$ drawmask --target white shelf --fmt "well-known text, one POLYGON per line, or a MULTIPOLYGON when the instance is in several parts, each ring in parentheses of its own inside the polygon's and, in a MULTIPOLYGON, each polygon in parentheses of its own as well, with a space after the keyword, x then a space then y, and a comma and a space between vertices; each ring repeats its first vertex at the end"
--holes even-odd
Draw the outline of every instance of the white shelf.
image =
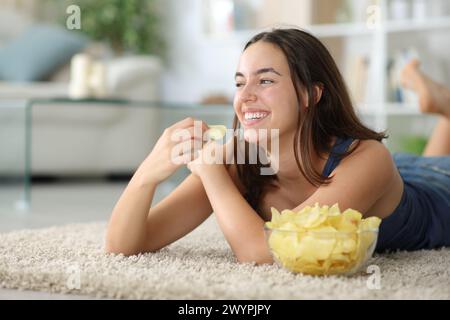
POLYGON ((388 21, 386 24, 386 32, 390 33, 399 32, 425 31, 429 30, 450 28, 450 17, 437 17, 422 21, 409 20, 399 21, 388 21))
MULTIPOLYGON (((395 36, 402 37, 416 37, 416 33, 421 36, 420 32, 450 32, 450 15, 439 17, 426 17, 422 20, 382 20, 378 26, 371 28, 363 21, 357 22, 303 25, 299 27, 322 39, 338 38, 343 41, 350 40, 347 47, 361 55, 367 56, 371 61, 367 76, 370 81, 370 95, 363 100, 371 103, 368 105, 362 106, 356 109, 357 114, 368 119, 377 128, 384 128, 388 126, 390 121, 396 121, 402 117, 411 117, 415 120, 419 117, 433 117, 422 113, 417 105, 401 103, 391 103, 387 101, 389 80, 386 70, 390 56, 391 37, 395 36)), ((259 28, 261 29, 240 30, 221 35, 209 35, 209 40, 220 40, 216 43, 235 41, 244 43, 259 32, 270 30, 270 28, 259 28)), ((389 0, 377 0, 382 17, 389 17, 389 0)), ((361 0, 351 0, 353 6, 361 0)), ((407 40, 401 41, 400 45, 404 45, 407 40)), ((344 55, 349 53, 343 51, 344 55)))
MULTIPOLYGON (((335 24, 320 24, 307 26, 303 28, 309 31, 318 37, 341 37, 356 36, 373 35, 376 31, 376 29, 369 29, 365 23, 337 23, 335 24)), ((421 21, 413 20, 391 21, 384 22, 384 32, 389 33, 423 31, 438 29, 443 29, 450 28, 450 16, 444 17, 436 17, 421 21)))
MULTIPOLYGON (((365 23, 335 23, 333 24, 316 24, 300 27, 303 29, 313 34, 317 37, 322 38, 360 36, 372 36, 378 29, 369 29, 365 23)), ((444 17, 436 17, 421 21, 412 20, 392 21, 386 21, 383 26, 383 32, 390 34, 393 33, 405 32, 424 31, 450 28, 450 16, 444 17)), ((265 30, 264 28, 258 29, 237 30, 224 34, 210 35, 207 37, 211 40, 226 41, 236 40, 241 41, 246 41, 258 33, 265 30)))
POLYGON ((324 37, 322 38, 331 37, 336 37, 359 36, 369 35, 373 34, 374 30, 368 28, 366 24, 362 23, 339 23, 335 24, 320 24, 312 25, 304 27, 304 29, 312 33, 317 37, 324 37))
MULTIPOLYGON (((368 36, 373 34, 374 30, 369 29, 364 23, 341 23, 337 24, 320 24, 305 26, 299 26, 300 28, 309 32, 319 38, 345 37, 354 36, 368 36)), ((269 29, 262 28, 258 29, 237 30, 229 33, 219 34, 212 34, 208 35, 208 39, 214 41, 228 41, 237 40, 241 42, 247 41, 255 35, 261 32, 269 29)))

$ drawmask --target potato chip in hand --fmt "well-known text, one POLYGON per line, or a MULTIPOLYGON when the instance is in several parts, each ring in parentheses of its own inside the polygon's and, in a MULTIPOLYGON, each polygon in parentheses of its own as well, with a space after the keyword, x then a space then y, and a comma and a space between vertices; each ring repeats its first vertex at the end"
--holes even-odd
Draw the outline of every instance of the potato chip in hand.
POLYGON ((227 128, 223 125, 210 125, 209 127, 208 134, 209 138, 213 140, 220 140, 225 136, 227 128))

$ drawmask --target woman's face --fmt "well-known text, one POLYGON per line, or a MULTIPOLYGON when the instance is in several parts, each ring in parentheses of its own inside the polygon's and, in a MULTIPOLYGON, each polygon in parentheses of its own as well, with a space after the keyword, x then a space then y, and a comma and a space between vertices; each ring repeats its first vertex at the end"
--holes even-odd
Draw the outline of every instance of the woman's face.
POLYGON ((252 142, 262 137, 254 134, 260 129, 266 129, 268 138, 270 139, 270 129, 279 129, 279 137, 288 136, 295 133, 299 109, 295 90, 291 76, 287 60, 281 49, 270 43, 260 41, 253 44, 242 53, 238 66, 235 78, 236 86, 236 93, 234 99, 234 109, 244 131, 244 136, 247 141, 252 142), (258 129, 254 131, 251 129, 258 129))

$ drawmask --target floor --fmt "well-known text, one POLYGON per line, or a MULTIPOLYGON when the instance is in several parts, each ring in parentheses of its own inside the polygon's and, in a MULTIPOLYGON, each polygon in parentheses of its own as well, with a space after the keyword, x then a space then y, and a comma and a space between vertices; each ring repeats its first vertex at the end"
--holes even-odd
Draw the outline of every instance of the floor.
MULTIPOLYGON (((45 183, 32 184, 31 195, 32 202, 29 210, 18 210, 16 204, 21 196, 23 190, 19 187, 0 188, 0 231, 5 232, 27 228, 42 228, 57 225, 98 221, 107 221, 116 202, 127 185, 127 181, 115 182, 109 182, 101 181, 69 182, 45 183)), ((54 294, 39 292, 0 289, 0 299, 83 299, 87 297, 71 295, 54 294)), ((174 188, 174 183, 168 182, 158 187, 155 193, 153 204, 157 203, 174 188)))

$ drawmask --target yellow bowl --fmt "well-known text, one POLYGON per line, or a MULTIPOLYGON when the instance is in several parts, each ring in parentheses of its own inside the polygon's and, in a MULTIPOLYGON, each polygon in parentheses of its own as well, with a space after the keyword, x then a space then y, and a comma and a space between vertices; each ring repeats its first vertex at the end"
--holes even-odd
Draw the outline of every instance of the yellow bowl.
POLYGON ((374 229, 351 232, 326 232, 310 230, 300 231, 283 230, 264 226, 266 240, 275 262, 282 267, 294 273, 299 273, 311 275, 351 275, 359 271, 372 256, 375 248, 378 237, 378 228, 374 229))

